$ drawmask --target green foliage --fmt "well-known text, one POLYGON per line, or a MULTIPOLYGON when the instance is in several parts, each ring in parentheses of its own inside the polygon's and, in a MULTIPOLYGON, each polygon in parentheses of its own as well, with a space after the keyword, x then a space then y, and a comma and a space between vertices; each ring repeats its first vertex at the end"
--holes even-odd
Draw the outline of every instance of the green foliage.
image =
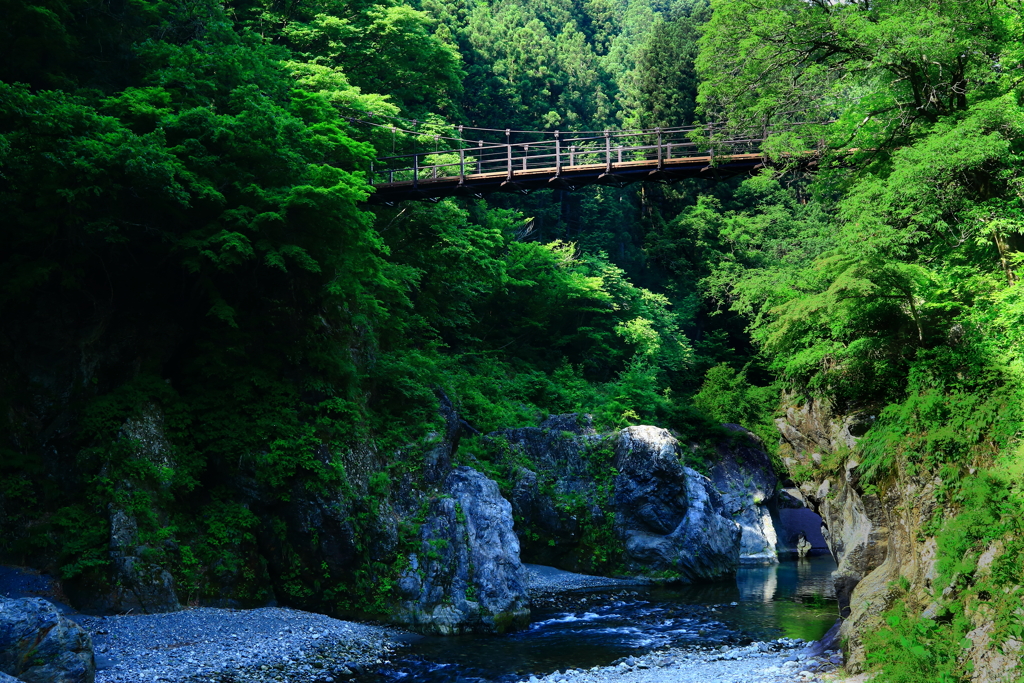
POLYGON ((636 72, 633 81, 635 102, 634 106, 638 111, 636 128, 687 126, 695 124, 697 86, 698 82, 695 65, 700 27, 710 16, 710 4, 698 2, 690 6, 687 12, 679 12, 665 20, 656 22, 651 28, 637 58, 636 72))
POLYGON ((770 445, 777 440, 777 431, 773 422, 780 393, 778 385, 759 387, 751 385, 747 379, 745 369, 738 372, 725 363, 713 367, 706 374, 700 390, 693 398, 694 406, 716 422, 739 424, 754 432, 771 452, 770 445))
POLYGON ((959 660, 961 647, 960 642, 969 623, 961 618, 955 624, 942 624, 910 614, 903 602, 898 602, 893 608, 884 613, 884 627, 867 635, 864 644, 871 665, 882 671, 875 678, 882 683, 923 683, 927 682, 956 683, 965 679, 966 670, 959 660))
POLYGON ((108 550, 110 534, 109 526, 95 510, 83 505, 74 505, 62 508, 53 516, 52 521, 57 535, 63 542, 60 559, 60 574, 63 579, 70 579, 92 570, 106 567, 109 562, 108 550))
POLYGON ((1003 465, 964 482, 950 481, 949 471, 944 478, 949 504, 956 506, 958 514, 937 523, 938 560, 935 593, 942 606, 936 619, 919 617, 908 606, 905 595, 911 587, 905 579, 897 589, 898 598, 892 607, 883 614, 884 626, 866 635, 865 644, 869 662, 880 671, 876 679, 888 683, 939 681, 957 682, 970 679, 970 662, 963 657, 963 649, 974 645, 966 636, 976 625, 972 620, 972 612, 982 612, 991 629, 989 638, 978 645, 986 649, 1001 649, 1008 639, 1020 639, 1024 631, 1020 616, 1020 573, 1023 569, 1021 551, 1024 547, 1024 517, 1019 486, 1003 465), (986 551, 995 555, 985 569, 978 566, 978 558, 986 551))
POLYGON ((387 93, 393 102, 409 113, 416 115, 451 106, 451 99, 461 93, 460 55, 436 31, 436 21, 426 14, 398 2, 360 2, 292 3, 269 0, 236 0, 228 5, 242 25, 280 45, 287 46, 298 60, 330 68, 353 85, 367 92, 387 93))
POLYGON ((820 135, 839 145, 876 150, 924 132, 940 118, 962 112, 979 100, 1016 88, 1015 78, 997 65, 1018 59, 1019 8, 1011 2, 984 2, 804 3, 797 0, 775 0, 765 3, 748 0, 717 1, 709 26, 703 37, 697 64, 702 79, 699 99, 707 117, 728 122, 734 129, 759 131, 791 122, 820 123, 839 119, 825 131, 817 125, 800 129, 807 150, 820 135))

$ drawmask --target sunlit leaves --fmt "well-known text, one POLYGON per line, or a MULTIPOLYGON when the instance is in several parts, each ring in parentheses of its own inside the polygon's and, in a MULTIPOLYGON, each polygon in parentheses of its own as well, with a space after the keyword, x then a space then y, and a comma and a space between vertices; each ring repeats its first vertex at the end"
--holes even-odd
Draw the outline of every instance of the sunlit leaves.
POLYGON ((698 68, 703 77, 700 100, 707 116, 727 120, 737 130, 760 131, 793 121, 837 122, 826 129, 815 129, 811 137, 826 136, 833 144, 875 150, 922 133, 943 116, 965 111, 970 105, 1007 91, 1014 83, 1001 74, 1000 54, 1014 52, 1020 36, 1019 8, 1010 2, 923 2, 915 0, 863 3, 810 3, 797 0, 775 0, 767 5, 747 0, 721 0, 714 4, 714 15, 704 38, 698 68))

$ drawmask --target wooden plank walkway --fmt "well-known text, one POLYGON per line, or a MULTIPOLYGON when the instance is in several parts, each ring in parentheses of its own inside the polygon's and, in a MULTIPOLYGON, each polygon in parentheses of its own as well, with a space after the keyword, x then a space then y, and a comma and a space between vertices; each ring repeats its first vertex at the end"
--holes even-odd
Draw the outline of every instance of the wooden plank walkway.
POLYGON ((592 184, 622 185, 645 180, 669 181, 690 177, 710 177, 754 171, 763 164, 759 139, 716 141, 711 149, 702 148, 691 139, 695 128, 677 128, 591 134, 527 133, 538 136, 553 135, 554 139, 512 142, 510 132, 506 130, 506 143, 471 142, 458 139, 459 148, 419 152, 378 159, 371 170, 375 192, 368 201, 372 203, 392 203, 408 199, 436 200, 447 196, 479 196, 498 191, 527 193, 541 188, 572 189, 592 184))

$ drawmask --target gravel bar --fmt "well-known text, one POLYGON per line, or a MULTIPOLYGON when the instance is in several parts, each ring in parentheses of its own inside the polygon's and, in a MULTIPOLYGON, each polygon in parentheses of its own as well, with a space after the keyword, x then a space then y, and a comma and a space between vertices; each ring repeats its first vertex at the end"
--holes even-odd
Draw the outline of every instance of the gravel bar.
POLYGON ((140 683, 154 681, 188 682, 213 681, 219 682, 274 681, 332 683, 384 663, 399 646, 395 639, 401 632, 394 629, 338 620, 324 615, 286 608, 268 607, 249 610, 198 608, 163 614, 79 618, 79 623, 93 634, 98 666, 96 683, 140 683))
POLYGON ((642 657, 627 657, 610 666, 581 670, 558 671, 542 678, 533 677, 520 683, 820 683, 841 679, 841 654, 833 650, 828 650, 816 656, 808 655, 803 641, 784 638, 776 641, 757 642, 745 647, 701 651, 673 649, 650 653, 642 657))
POLYGON ((650 583, 642 578, 626 579, 605 577, 580 574, 562 570, 547 566, 524 563, 528 577, 528 592, 532 598, 584 589, 609 588, 618 588, 626 586, 648 585, 650 583))

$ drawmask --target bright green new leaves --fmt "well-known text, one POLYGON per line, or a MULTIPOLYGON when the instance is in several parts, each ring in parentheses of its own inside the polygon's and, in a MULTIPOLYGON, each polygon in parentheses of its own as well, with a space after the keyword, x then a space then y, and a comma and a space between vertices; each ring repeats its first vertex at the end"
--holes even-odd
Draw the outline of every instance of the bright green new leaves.
MULTIPOLYGON (((841 412, 871 415, 871 426, 853 448, 860 490, 869 495, 934 481, 941 506, 923 533, 938 539, 937 577, 929 586, 900 581, 885 598, 883 622, 861 634, 875 681, 897 683, 968 680, 972 671, 963 649, 996 649, 1023 633, 1018 615, 1022 517, 1020 503, 1022 411, 1022 300, 1018 270, 1022 262, 1022 140, 1020 5, 1009 2, 812 2, 720 0, 700 46, 701 102, 706 114, 726 120, 735 132, 774 130, 787 123, 835 121, 827 126, 807 126, 773 136, 769 157, 831 145, 836 166, 809 182, 808 202, 821 206, 826 230, 788 221, 783 232, 792 245, 817 242, 818 248, 752 255, 757 239, 712 266, 706 281, 715 297, 748 317, 750 332, 770 367, 797 394, 826 397, 841 412), (974 573, 981 552, 998 555, 990 570, 974 573), (927 618, 919 612, 933 599, 939 615, 927 618), (992 634, 976 638, 981 622, 992 634)), ((751 233, 760 216, 723 211, 706 198, 685 220, 717 236, 751 233)), ((696 400, 711 407, 720 395, 742 395, 741 388, 714 370, 696 400)))
POLYGON ((1018 183, 1019 108, 1008 97, 975 105, 963 118, 940 121, 926 138, 894 152, 886 174, 866 174, 855 182, 843 181, 849 187, 835 209, 833 231, 792 220, 793 208, 767 207, 756 213, 720 212, 709 197, 678 220, 681 226, 732 243, 731 253, 718 257, 705 281, 712 294, 750 317, 753 335, 782 377, 818 392, 857 402, 899 399, 905 389, 905 376, 918 351, 947 343, 954 325, 975 325, 964 318, 967 312, 999 290, 1009 266, 1005 254, 1018 233, 1019 199, 1011 193, 1018 183))
POLYGON ((762 131, 791 122, 837 122, 824 131, 815 126, 800 132, 808 149, 815 148, 818 136, 826 137, 835 145, 875 150, 916 135, 944 116, 964 111, 974 103, 1006 92, 1017 85, 1019 77, 1020 9, 1016 3, 986 0, 927 2, 919 0, 888 0, 880 2, 848 2, 773 0, 767 4, 750 0, 720 0, 713 3, 714 14, 703 39, 698 69, 702 77, 700 103, 707 117, 727 122, 736 131, 762 131))
MULTIPOLYGON (((293 3, 270 0, 239 0, 229 3, 229 11, 237 14, 242 24, 274 43, 287 46, 302 62, 341 69, 351 83, 367 93, 387 93, 391 103, 402 108, 407 115, 424 116, 452 106, 452 99, 461 93, 461 73, 459 53, 435 33, 436 24, 428 15, 398 2, 352 2, 293 3)), ((356 106, 356 112, 375 111, 356 106)))

